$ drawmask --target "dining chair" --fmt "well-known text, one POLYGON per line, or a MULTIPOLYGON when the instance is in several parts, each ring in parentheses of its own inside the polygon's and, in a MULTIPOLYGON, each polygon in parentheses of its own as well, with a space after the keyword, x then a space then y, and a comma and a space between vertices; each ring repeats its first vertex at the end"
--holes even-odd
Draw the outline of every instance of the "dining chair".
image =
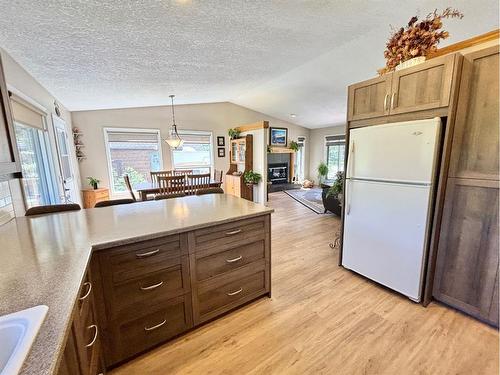
POLYGON ((178 176, 182 175, 186 175, 193 174, 193 170, 181 169, 183 170, 175 170, 173 171, 173 175, 178 176))
POLYGON ((54 213, 69 211, 81 210, 80 205, 72 203, 73 204, 67 204, 45 205, 37 206, 29 208, 26 212, 24 216, 29 216, 54 213))
POLYGON ((119 205, 134 203, 136 201, 130 198, 126 198, 128 199, 118 199, 102 201, 96 203, 94 207, 97 208, 101 207, 105 207, 119 205))
MULTIPOLYGON (((184 175, 178 176, 158 176, 159 190, 157 195, 167 195, 179 193, 185 193, 186 183, 186 179, 184 175)), ((156 200, 156 195, 155 198, 156 200)))
POLYGON ((223 176, 223 171, 221 170, 214 169, 214 181, 218 182, 222 182, 223 176))
POLYGON ((210 188, 210 173, 205 173, 207 174, 190 174, 186 176, 187 181, 186 192, 188 194, 195 194, 198 189, 210 188))
POLYGON ((158 181, 158 177, 160 176, 164 177, 171 176, 175 175, 173 170, 165 170, 163 171, 152 171, 150 172, 152 185, 155 187, 157 187, 159 186, 158 181))
POLYGON ((207 188, 197 189, 195 194, 199 196, 199 195, 216 194, 224 194, 224 190, 222 188, 218 187, 211 187, 207 188))
POLYGON ((154 199, 157 200, 169 199, 173 198, 184 197, 187 195, 183 192, 178 192, 180 193, 161 194, 157 194, 154 199))
POLYGON ((126 174, 123 176, 125 183, 125 184, 134 202, 137 201, 137 200, 133 191, 132 186, 130 180, 130 178, 128 174, 126 174))

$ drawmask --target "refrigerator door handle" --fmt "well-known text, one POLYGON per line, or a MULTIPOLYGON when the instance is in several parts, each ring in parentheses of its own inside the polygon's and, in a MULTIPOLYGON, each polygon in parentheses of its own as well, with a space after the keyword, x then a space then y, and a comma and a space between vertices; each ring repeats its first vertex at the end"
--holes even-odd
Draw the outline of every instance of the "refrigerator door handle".
POLYGON ((348 165, 349 177, 354 177, 354 160, 355 144, 352 140, 349 148, 348 165))
POLYGON ((347 216, 348 215, 350 214, 351 206, 351 186, 350 181, 346 180, 346 211, 345 211, 347 216))

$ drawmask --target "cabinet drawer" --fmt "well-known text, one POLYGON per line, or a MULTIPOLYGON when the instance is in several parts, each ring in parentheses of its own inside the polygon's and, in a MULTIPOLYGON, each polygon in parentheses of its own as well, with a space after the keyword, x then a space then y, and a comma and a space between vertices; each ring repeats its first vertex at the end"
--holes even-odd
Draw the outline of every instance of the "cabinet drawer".
POLYGON ((134 279, 111 287, 105 293, 106 304, 110 307, 108 313, 111 319, 130 319, 131 315, 135 314, 146 306, 155 305, 170 298, 185 294, 190 291, 190 287, 188 267, 188 256, 183 256, 178 265, 155 272, 146 275, 140 278, 134 279))
MULTIPOLYGON (((208 256, 204 256, 196 259, 196 275, 198 281, 202 281, 211 277, 216 276, 235 269, 258 260, 265 258, 265 240, 260 240, 255 242, 222 252, 213 254, 208 256)), ((202 253, 197 253, 197 256, 204 254, 202 253)))
POLYGON ((194 233, 195 251, 201 251, 220 252, 242 245, 254 242, 258 240, 265 239, 265 235, 269 230, 269 226, 266 220, 267 216, 237 221, 230 223, 221 225, 214 227, 197 230, 194 233))
POLYGON ((242 304, 262 294, 266 293, 268 289, 266 281, 266 272, 265 261, 255 262, 221 277, 216 280, 210 280, 204 283, 200 283, 197 299, 200 322, 207 320, 242 304))
POLYGON ((110 323, 107 341, 111 357, 109 364, 115 364, 156 345, 187 330, 192 327, 191 304, 191 295, 187 294, 169 300, 161 304, 143 310, 146 314, 134 320, 128 321, 114 321, 110 323))
POLYGON ((180 256, 187 253, 187 238, 184 236, 176 235, 138 243, 132 245, 122 246, 107 250, 103 250, 100 255, 101 269, 111 273, 113 283, 117 284, 153 272, 157 271, 180 264, 180 256))

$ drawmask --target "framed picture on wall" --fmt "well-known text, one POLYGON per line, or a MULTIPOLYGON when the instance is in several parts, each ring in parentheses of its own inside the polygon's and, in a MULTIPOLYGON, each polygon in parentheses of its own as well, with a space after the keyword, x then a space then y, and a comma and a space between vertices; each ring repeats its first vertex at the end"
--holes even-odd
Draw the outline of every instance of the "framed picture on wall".
POLYGON ((225 157, 225 148, 218 148, 218 157, 225 157))
POLYGON ((270 135, 269 139, 270 143, 271 146, 275 146, 286 147, 287 145, 287 137, 288 129, 286 128, 282 128, 270 127, 270 135))
POLYGON ((223 136, 217 136, 217 146, 222 147, 226 146, 225 145, 225 137, 223 136))

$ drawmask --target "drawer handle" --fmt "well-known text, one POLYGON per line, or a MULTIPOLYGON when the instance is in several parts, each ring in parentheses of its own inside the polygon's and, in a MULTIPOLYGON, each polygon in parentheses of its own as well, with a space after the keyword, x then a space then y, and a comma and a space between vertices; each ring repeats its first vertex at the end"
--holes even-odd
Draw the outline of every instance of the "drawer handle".
POLYGON ((243 230, 239 229, 236 229, 238 230, 229 231, 231 232, 226 232, 226 235, 231 236, 229 235, 234 235, 239 233, 243 230))
POLYGON ((243 288, 240 288, 239 290, 233 292, 229 292, 228 291, 227 296, 233 296, 238 294, 242 292, 243 288))
POLYGON ((90 294, 92 290, 92 286, 91 282, 85 282, 83 285, 88 287, 88 289, 84 296, 80 297, 79 300, 80 301, 82 301, 86 299, 90 294))
POLYGON ((141 290, 146 291, 155 289, 163 285, 164 282, 162 281, 156 284, 145 287, 140 287, 141 290))
POLYGON ((232 259, 226 259, 226 262, 229 263, 233 263, 238 261, 242 259, 243 258, 241 254, 240 256, 237 257, 232 259))
POLYGON ((143 253, 136 254, 136 257, 139 258, 144 258, 152 256, 158 253, 159 253, 160 249, 157 249, 155 250, 143 253))
POLYGON ((98 335, 98 329, 97 325, 91 325, 86 328, 88 329, 95 329, 94 337, 93 337, 92 341, 88 344, 86 345, 87 349, 88 347, 92 347, 97 339, 98 335))
POLYGON ((145 327, 144 330, 147 331, 151 331, 159 328, 166 324, 166 320, 167 322, 166 318, 165 320, 158 324, 151 327, 145 327))

